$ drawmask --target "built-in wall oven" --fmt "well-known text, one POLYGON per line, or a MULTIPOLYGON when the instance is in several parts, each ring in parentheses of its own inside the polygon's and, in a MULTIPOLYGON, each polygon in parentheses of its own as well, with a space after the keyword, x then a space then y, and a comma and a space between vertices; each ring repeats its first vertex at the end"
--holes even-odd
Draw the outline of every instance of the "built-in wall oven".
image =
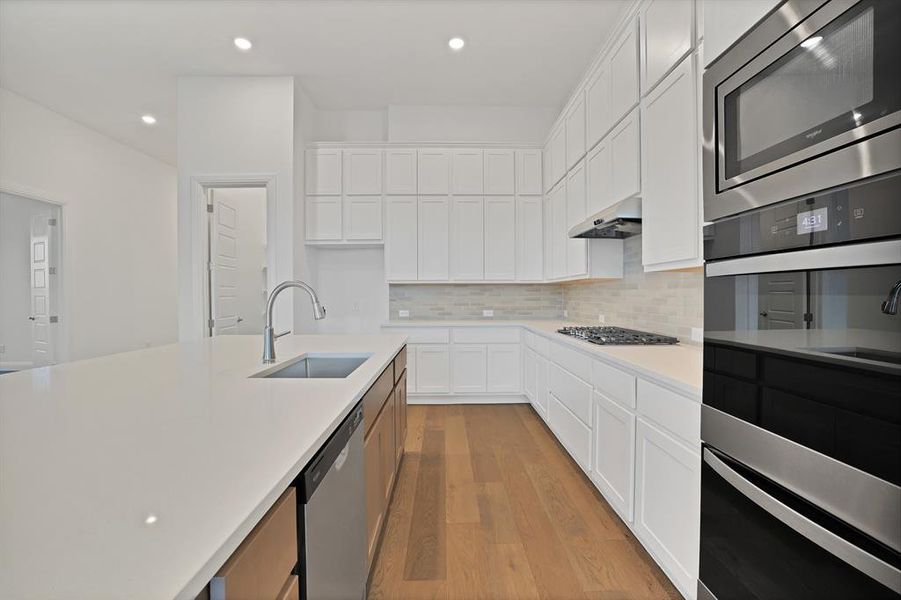
POLYGON ((705 227, 705 324, 702 423, 702 471, 699 599, 869 599, 901 597, 901 329, 898 298, 901 293, 901 171, 723 218, 705 227))
POLYGON ((705 216, 707 221, 901 168, 901 65, 901 3, 896 0, 786 0, 706 70, 703 83, 705 216))

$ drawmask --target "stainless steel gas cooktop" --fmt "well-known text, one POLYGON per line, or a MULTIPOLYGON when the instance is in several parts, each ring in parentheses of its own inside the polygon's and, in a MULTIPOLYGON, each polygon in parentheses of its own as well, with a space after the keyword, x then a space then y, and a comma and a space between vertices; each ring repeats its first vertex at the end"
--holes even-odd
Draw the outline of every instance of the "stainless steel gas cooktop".
POLYGON ((557 331, 562 334, 571 336, 597 345, 645 345, 678 344, 678 338, 658 334, 609 326, 592 326, 590 327, 565 327, 557 331))

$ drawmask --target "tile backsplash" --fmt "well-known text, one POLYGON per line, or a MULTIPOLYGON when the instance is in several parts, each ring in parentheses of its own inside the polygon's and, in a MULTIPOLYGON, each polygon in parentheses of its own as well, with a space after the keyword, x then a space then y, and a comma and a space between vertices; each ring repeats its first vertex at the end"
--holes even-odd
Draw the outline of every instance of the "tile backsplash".
POLYGON ((483 317, 483 310, 494 310, 494 319, 557 319, 563 316, 563 289, 557 284, 433 284, 423 285, 411 284, 391 284, 389 290, 390 319, 397 319, 400 310, 410 310, 410 319, 474 319, 483 317))

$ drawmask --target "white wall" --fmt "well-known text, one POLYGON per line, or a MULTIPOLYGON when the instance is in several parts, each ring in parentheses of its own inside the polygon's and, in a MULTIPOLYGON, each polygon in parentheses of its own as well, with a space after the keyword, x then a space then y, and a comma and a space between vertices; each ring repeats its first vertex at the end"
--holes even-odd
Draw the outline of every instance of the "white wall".
POLYGON ((177 331, 176 304, 176 172, 173 167, 100 134, 7 90, 0 89, 0 188, 21 195, 50 199, 63 203, 63 257, 65 305, 61 316, 68 333, 68 347, 62 348, 62 359, 79 359, 175 341, 177 331))
MULTIPOLYGON (((294 211, 295 198, 294 175, 294 77, 180 77, 178 83, 178 209, 179 337, 184 340, 200 338, 204 333, 203 318, 202 262, 204 230, 202 225, 204 218, 200 200, 194 196, 192 177, 225 177, 239 175, 272 175, 275 182, 275 196, 267 199, 270 290, 273 282, 295 278, 294 211)), ((275 325, 279 329, 292 327, 293 312, 287 299, 293 292, 286 292, 275 312, 275 325)))
POLYGON ((482 106, 432 106, 392 105, 388 108, 388 140, 396 142, 418 142, 437 141, 460 142, 543 143, 558 113, 559 108, 494 107, 482 106))
POLYGON ((381 142, 387 140, 387 112, 383 110, 317 110, 315 114, 315 122, 313 132, 313 141, 336 142, 381 142))
MULTIPOLYGON (((313 284, 327 310, 327 318, 316 323, 318 333, 379 333, 381 324, 388 318, 388 287, 384 273, 384 256, 382 248, 340 249, 316 248, 310 251, 314 267, 313 284)), ((306 301, 304 305, 298 307, 301 312, 311 312, 311 305, 306 301)))

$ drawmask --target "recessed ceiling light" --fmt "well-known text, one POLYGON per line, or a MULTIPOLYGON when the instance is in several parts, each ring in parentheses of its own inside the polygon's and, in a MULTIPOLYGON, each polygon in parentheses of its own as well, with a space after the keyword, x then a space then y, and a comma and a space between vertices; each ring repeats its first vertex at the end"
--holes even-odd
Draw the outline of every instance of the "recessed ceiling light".
POLYGON ((152 114, 145 114, 141 116, 141 120, 147 125, 152 125, 156 124, 157 120, 152 114))
POLYGON ((251 41, 246 38, 238 37, 233 40, 235 45, 239 50, 246 51, 250 50, 252 47, 251 41))
POLYGON ((464 46, 465 42, 462 38, 458 37, 452 37, 448 42, 448 46, 453 50, 457 51, 461 50, 464 46))
POLYGON ((157 516, 154 514, 148 514, 144 521, 146 525, 151 525, 155 524, 158 520, 157 516))
POLYGON ((816 47, 822 40, 824 38, 821 36, 814 36, 803 41, 800 45, 804 48, 808 49, 816 47))

